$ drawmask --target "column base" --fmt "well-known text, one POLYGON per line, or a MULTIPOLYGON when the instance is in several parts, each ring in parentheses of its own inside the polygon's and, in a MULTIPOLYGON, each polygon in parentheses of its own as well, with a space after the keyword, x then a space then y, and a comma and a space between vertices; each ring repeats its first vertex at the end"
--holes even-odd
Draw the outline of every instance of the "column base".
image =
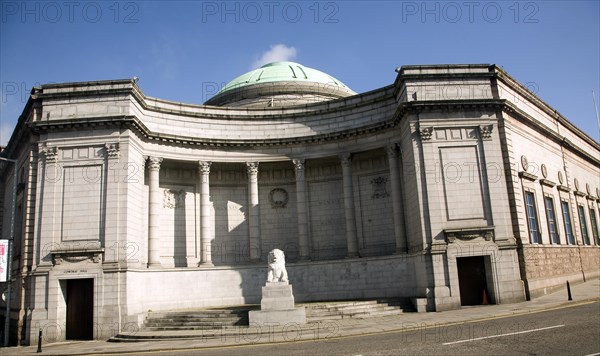
POLYGON ((350 253, 344 258, 348 259, 355 258, 360 258, 360 255, 357 253, 350 253))
POLYGON ((210 261, 206 261, 208 262, 200 262, 198 263, 198 267, 214 267, 214 264, 210 261))
POLYGON ((154 268, 152 269, 158 268, 162 268, 162 264, 159 262, 152 262, 154 263, 149 263, 147 264, 147 268, 154 268))

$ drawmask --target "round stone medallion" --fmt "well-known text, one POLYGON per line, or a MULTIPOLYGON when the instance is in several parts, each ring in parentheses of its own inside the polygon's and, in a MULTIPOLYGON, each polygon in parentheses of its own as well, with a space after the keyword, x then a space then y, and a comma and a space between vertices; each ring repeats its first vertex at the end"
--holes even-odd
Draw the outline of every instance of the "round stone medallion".
POLYGON ((545 164, 542 164, 541 167, 541 171, 543 178, 547 178, 547 168, 545 164))
POLYGON ((521 164, 524 170, 527 171, 528 167, 528 160, 526 156, 524 155, 522 155, 521 158, 521 164))

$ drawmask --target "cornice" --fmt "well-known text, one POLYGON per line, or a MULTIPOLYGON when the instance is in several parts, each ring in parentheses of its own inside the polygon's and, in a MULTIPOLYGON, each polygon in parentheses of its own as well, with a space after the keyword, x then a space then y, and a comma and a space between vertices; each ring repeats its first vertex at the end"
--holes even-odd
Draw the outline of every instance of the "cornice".
POLYGON ((69 130, 81 127, 125 127, 135 130, 145 141, 176 145, 197 146, 237 147, 253 146, 276 146, 312 143, 340 140, 352 137, 358 137, 387 130, 398 125, 407 113, 416 112, 442 110, 471 110, 485 108, 502 109, 503 100, 471 100, 469 101, 460 101, 416 102, 400 103, 396 111, 389 119, 379 122, 336 132, 296 137, 254 140, 220 139, 175 135, 152 131, 140 119, 133 115, 102 117, 92 117, 72 119, 48 120, 33 121, 29 125, 34 132, 44 132, 56 130, 69 130))
POLYGON ((355 136, 359 136, 381 131, 394 126, 392 121, 388 121, 337 132, 317 135, 277 139, 256 140, 215 139, 198 137, 174 135, 151 131, 141 120, 134 116, 114 116, 112 117, 93 117, 82 119, 73 119, 31 122, 30 127, 35 132, 40 132, 56 130, 68 130, 79 127, 126 127, 135 130, 144 140, 159 142, 167 144, 174 144, 192 146, 215 146, 219 147, 264 146, 275 146, 292 144, 321 142, 342 139, 355 136))
MULTIPOLYGON (((133 128, 144 140, 171 144, 194 146, 219 146, 228 147, 257 146, 277 146, 332 141, 362 136, 396 127, 407 114, 425 112, 465 110, 492 110, 505 112, 541 132, 548 138, 561 145, 567 145, 573 152, 600 166, 600 159, 573 145, 564 137, 552 131, 506 99, 477 99, 475 100, 449 100, 400 102, 390 118, 371 124, 340 131, 308 136, 255 140, 251 139, 243 140, 221 139, 174 135, 151 131, 140 119, 133 115, 51 120, 39 120, 28 123, 29 127, 36 133, 53 130, 65 130, 84 126, 124 127, 133 128)), ((328 113, 349 111, 383 101, 388 101, 394 96, 387 86, 385 95, 377 95, 366 101, 358 101, 348 98, 349 105, 329 105, 325 103, 310 105, 302 108, 316 107, 315 111, 300 111, 285 114, 283 110, 246 109, 247 114, 231 115, 232 111, 241 111, 237 109, 209 107, 224 112, 216 114, 170 110, 147 104, 146 98, 135 84, 130 87, 93 91, 97 93, 124 93, 131 94, 137 100, 144 110, 175 114, 187 117, 218 118, 225 120, 256 120, 260 118, 276 118, 287 119, 301 117, 323 115, 328 113)), ((36 101, 44 98, 44 95, 57 97, 63 95, 89 95, 90 91, 67 93, 37 94, 36 101)), ((31 107, 29 102, 27 107, 31 107)))

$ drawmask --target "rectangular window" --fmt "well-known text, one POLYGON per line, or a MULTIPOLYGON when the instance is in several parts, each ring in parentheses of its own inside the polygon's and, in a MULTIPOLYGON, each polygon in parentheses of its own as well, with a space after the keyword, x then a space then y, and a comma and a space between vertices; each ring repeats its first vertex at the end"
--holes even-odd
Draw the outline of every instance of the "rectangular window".
POLYGON ((600 245, 600 239, 598 230, 598 226, 596 217, 596 213, 594 209, 590 208, 589 212, 590 214, 591 226, 593 235, 596 245, 600 245))
POLYGON ((545 199, 545 206, 549 232, 550 238, 551 243, 556 244, 560 244, 560 241, 557 228, 555 211, 553 199, 552 197, 546 196, 545 199))
POLYGON ((526 209, 528 221, 529 230, 531 241, 531 243, 536 244, 540 243, 539 226, 538 228, 537 214, 535 202, 535 195, 531 192, 527 191, 525 192, 526 198, 526 209))
POLYGON ((561 203, 564 223, 565 227, 565 231, 567 239, 567 243, 574 246, 575 242, 572 227, 571 219, 569 209, 569 203, 566 201, 562 201, 561 203))
POLYGON ((588 232, 587 228, 587 224, 585 216, 585 211, 584 206, 580 205, 578 205, 578 211, 579 215, 580 225, 583 241, 585 245, 591 245, 588 232))

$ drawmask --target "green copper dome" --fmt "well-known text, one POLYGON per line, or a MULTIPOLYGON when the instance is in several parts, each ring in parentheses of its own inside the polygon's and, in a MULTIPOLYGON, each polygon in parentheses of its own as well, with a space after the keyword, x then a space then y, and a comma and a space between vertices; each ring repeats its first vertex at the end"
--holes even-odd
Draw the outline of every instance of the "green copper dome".
POLYGON ((248 72, 234 79, 225 85, 217 94, 219 94, 232 89, 236 89, 245 86, 256 84, 271 82, 307 82, 318 83, 337 86, 353 94, 355 93, 339 80, 325 73, 315 69, 304 66, 298 63, 286 61, 279 61, 266 64, 259 68, 248 72))

